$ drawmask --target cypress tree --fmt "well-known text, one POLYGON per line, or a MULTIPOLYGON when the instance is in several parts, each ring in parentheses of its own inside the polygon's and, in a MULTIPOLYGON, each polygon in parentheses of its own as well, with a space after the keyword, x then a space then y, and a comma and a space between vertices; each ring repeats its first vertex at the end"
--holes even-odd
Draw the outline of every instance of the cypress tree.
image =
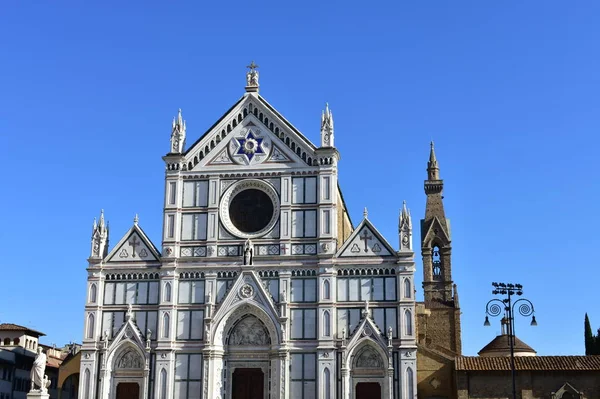
POLYGON ((596 340, 592 332, 592 331, 588 315, 586 312, 585 317, 584 327, 585 333, 584 331, 585 345, 585 355, 592 355, 596 350, 596 340))

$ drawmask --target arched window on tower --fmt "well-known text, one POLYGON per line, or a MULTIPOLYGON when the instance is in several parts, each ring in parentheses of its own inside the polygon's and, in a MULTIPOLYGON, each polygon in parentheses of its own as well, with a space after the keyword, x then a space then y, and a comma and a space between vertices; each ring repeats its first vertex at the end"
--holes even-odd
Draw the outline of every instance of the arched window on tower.
POLYGON ((406 278, 404 280, 404 298, 411 298, 412 296, 412 288, 410 279, 406 278))
POLYGON ((331 319, 329 311, 325 311, 323 314, 323 335, 327 337, 331 336, 331 319))
POLYGON ((163 297, 164 302, 171 302, 171 285, 168 281, 165 285, 165 286, 164 299, 163 297))
POLYGON ((92 339, 94 336, 94 331, 95 325, 94 320, 94 316, 93 314, 89 314, 88 316, 88 320, 86 338, 88 339, 92 339))
POLYGON ((409 398, 413 398, 415 397, 414 392, 414 374, 412 368, 408 367, 406 370, 406 392, 408 393, 407 397, 409 398))
POLYGON ((170 317, 168 313, 165 313, 163 317, 163 338, 169 338, 170 322, 170 317))
POLYGON ((90 288, 89 301, 91 303, 96 303, 96 297, 97 293, 96 284, 92 284, 90 288))
POLYGON ((404 314, 405 334, 409 336, 413 334, 413 330, 412 315, 410 310, 406 310, 404 314))
POLYGON ((329 368, 326 367, 324 370, 324 393, 323 398, 327 399, 331 399, 331 377, 330 373, 329 368))
POLYGON ((432 264, 433 278, 437 280, 442 278, 442 266, 443 268, 442 259, 440 253, 440 247, 436 244, 432 249, 432 264))
POLYGON ((323 299, 330 299, 330 285, 329 280, 325 280, 323 284, 323 299))

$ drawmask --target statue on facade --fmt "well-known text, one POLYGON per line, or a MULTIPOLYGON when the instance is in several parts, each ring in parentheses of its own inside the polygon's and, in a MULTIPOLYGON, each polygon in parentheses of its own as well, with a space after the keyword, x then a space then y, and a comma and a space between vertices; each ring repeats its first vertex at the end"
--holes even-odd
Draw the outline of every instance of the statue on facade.
POLYGON ((253 253, 252 242, 249 240, 247 240, 245 245, 243 259, 243 264, 246 265, 252 265, 253 263, 253 253))
POLYGON ((50 383, 47 376, 44 374, 45 372, 47 358, 45 354, 43 353, 42 348, 38 346, 36 358, 35 358, 30 374, 31 383, 31 387, 30 392, 36 392, 47 393, 47 388, 49 387, 50 383))
POLYGON ((247 87, 258 87, 259 85, 258 81, 259 77, 259 74, 257 70, 258 66, 252 61, 250 65, 247 66, 249 69, 246 76, 247 80, 247 87))

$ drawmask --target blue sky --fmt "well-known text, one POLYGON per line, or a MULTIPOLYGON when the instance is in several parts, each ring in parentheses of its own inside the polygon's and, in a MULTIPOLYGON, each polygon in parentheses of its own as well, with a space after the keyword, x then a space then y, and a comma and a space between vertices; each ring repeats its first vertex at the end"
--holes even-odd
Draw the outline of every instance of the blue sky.
MULTIPOLYGON (((430 139, 434 139, 445 185, 445 208, 452 221, 454 279, 458 283, 461 302, 464 354, 473 355, 501 330, 497 319, 490 329, 482 326, 492 281, 522 282, 527 299, 534 301, 539 327, 528 327, 528 319, 517 319, 516 334, 542 354, 583 354, 583 314, 588 311, 594 330, 600 326, 597 286, 600 275, 597 262, 599 212, 595 211, 600 193, 597 150, 600 121, 599 2, 530 1, 526 2, 453 1, 385 2, 176 2, 37 2, 5 2, 0 9, 0 50, 4 56, 0 68, 0 142, 4 189, 0 201, 1 240, 0 321, 29 325, 47 333, 46 343, 81 341, 87 260, 92 220, 103 207, 111 224, 111 243, 116 243, 139 212, 141 226, 159 246, 164 168, 161 156, 168 152, 171 119, 181 107, 188 126, 188 143, 192 143, 243 94, 245 67, 253 58, 261 67, 261 94, 309 138, 317 143, 321 110, 327 100, 335 115, 337 145, 343 157, 339 165, 340 182, 355 224, 367 205, 370 219, 393 245, 397 245, 397 215, 403 199, 407 200, 417 227, 425 209, 423 186, 430 139)), ((417 281, 421 282, 421 260, 417 253, 417 281)))

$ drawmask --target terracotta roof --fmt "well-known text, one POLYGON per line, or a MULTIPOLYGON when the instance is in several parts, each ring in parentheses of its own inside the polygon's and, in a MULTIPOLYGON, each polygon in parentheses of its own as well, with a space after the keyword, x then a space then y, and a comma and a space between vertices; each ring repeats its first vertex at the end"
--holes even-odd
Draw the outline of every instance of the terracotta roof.
MULTIPOLYGON (((510 353, 509 335, 504 334, 496 337, 477 353, 481 355, 488 353, 503 352, 510 353)), ((514 352, 516 353, 521 352, 525 352, 536 353, 536 351, 517 337, 515 335, 514 352)))
MULTIPOLYGON (((515 366, 517 370, 546 371, 600 371, 600 355, 594 356, 531 356, 515 357, 515 366)), ((458 356, 456 359, 456 370, 469 371, 510 371, 510 357, 486 357, 464 356, 458 356)))
POLYGON ((10 323, 4 323, 0 324, 0 331, 20 331, 32 333, 34 333, 30 335, 45 336, 45 334, 41 332, 22 326, 10 323))

